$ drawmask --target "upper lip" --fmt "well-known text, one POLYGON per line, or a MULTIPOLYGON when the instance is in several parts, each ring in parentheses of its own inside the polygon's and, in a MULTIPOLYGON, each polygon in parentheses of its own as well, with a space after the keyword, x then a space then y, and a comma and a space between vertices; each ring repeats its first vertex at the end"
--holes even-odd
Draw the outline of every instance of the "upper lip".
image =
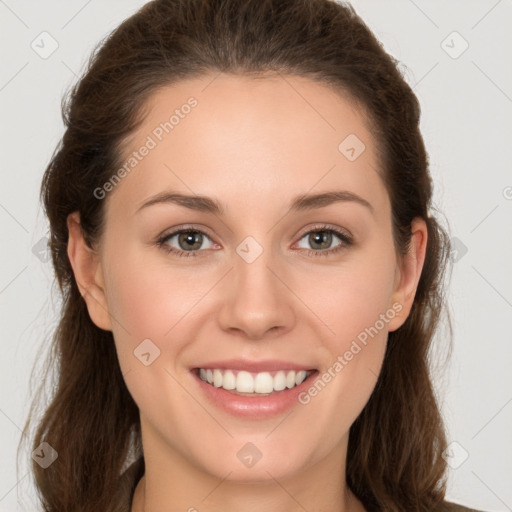
POLYGON ((293 362, 281 360, 266 360, 254 361, 238 359, 232 359, 228 360, 216 361, 213 362, 205 363, 195 366, 194 369, 200 368, 205 369, 230 369, 257 373, 267 371, 290 370, 298 371, 303 370, 314 370, 313 366, 298 364, 293 362))

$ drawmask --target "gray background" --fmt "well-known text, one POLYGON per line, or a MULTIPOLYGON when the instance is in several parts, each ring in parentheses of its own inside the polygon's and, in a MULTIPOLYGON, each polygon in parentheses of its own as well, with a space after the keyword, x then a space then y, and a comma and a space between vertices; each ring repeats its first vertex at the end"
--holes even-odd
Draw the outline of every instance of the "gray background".
MULTIPOLYGON (((353 0, 352 4, 392 55, 400 60, 405 74, 422 104, 422 127, 436 187, 435 204, 448 218, 451 236, 457 239, 449 298, 454 325, 454 352, 446 373, 437 375, 436 384, 453 446, 446 456, 451 465, 448 498, 486 511, 512 511, 512 337, 510 331, 512 316, 512 174, 511 170, 512 152, 512 1, 353 0)), ((27 467, 30 454, 23 454, 18 472, 16 468, 16 448, 28 410, 30 370, 42 357, 38 350, 54 327, 60 299, 52 293, 53 270, 43 249, 48 228, 38 202, 40 179, 63 129, 60 112, 61 96, 76 79, 96 43, 145 2, 138 0, 40 1, 0 0, 0 115, 1 155, 0 226, 1 233, 0 316, 2 338, 0 416, 0 511, 35 510, 34 493, 27 467), (59 45, 51 55, 45 55, 54 45, 59 45)), ((447 334, 440 332, 437 339, 441 353, 447 334)))

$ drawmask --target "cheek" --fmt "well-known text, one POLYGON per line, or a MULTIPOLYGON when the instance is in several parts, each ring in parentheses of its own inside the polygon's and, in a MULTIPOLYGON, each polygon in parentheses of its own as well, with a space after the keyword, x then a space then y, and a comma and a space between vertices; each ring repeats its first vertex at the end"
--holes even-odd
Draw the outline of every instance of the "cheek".
POLYGON ((146 370, 153 369, 161 364, 162 360, 173 361, 181 346, 178 338, 172 343, 167 342, 174 334, 173 329, 187 313, 190 308, 192 291, 184 285, 180 285, 181 280, 170 279, 170 273, 166 273, 136 258, 130 258, 125 251, 123 260, 110 267, 106 277, 106 287, 108 291, 108 305, 112 320, 112 329, 123 374, 133 370, 139 371, 143 365, 137 355, 150 352, 149 360, 154 360, 146 370))
POLYGON ((163 339, 181 319, 185 318, 197 302, 206 292, 211 285, 214 276, 190 279, 190 269, 172 269, 160 264, 152 264, 149 258, 145 259, 141 256, 130 258, 128 254, 122 261, 109 269, 107 286, 108 290, 108 303, 110 312, 126 329, 121 329, 117 325, 117 331, 125 335, 127 330, 134 339, 147 338, 163 339))
POLYGON ((195 293, 185 280, 176 279, 176 274, 142 263, 141 259, 125 257, 122 261, 109 269, 107 286, 109 291, 108 298, 109 309, 113 318, 113 333, 120 366, 127 386, 132 397, 142 411, 158 416, 163 403, 179 409, 180 400, 185 401, 186 395, 180 395, 180 387, 176 386, 173 378, 176 374, 174 362, 179 360, 179 355, 186 343, 186 336, 182 336, 182 327, 186 325, 187 313, 196 301, 195 293))
POLYGON ((378 251, 365 253, 335 273, 331 272, 322 277, 317 275, 315 282, 325 284, 322 288, 323 292, 310 296, 308 303, 313 311, 318 311, 322 321, 329 329, 322 337, 322 346, 324 366, 320 371, 320 382, 303 401, 316 400, 315 396, 322 395, 322 399, 317 401, 317 406, 324 411, 318 415, 335 416, 337 424, 349 426, 355 419, 367 401, 375 385, 385 353, 389 322, 396 316, 396 311, 390 302, 393 294, 395 271, 395 255, 392 249, 382 251, 382 245, 378 251))
POLYGON ((332 269, 321 275, 314 276, 307 282, 317 282, 316 293, 312 287, 307 293, 308 303, 330 330, 332 335, 327 337, 331 352, 340 352, 348 349, 351 341, 361 333, 365 332, 377 323, 377 329, 387 331, 387 320, 384 326, 379 321, 381 315, 387 313, 390 320, 394 312, 390 304, 393 293, 396 267, 393 250, 381 251, 375 257, 376 252, 369 251, 357 254, 352 261, 340 266, 334 273, 332 269))

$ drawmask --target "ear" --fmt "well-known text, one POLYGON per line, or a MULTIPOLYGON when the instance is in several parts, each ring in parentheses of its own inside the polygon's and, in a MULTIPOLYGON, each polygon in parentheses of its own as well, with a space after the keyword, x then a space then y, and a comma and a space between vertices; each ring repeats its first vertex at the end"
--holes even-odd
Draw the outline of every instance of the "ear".
POLYGON ((86 244, 81 227, 79 212, 74 212, 68 215, 67 222, 69 236, 67 248, 67 252, 78 287, 86 303, 91 319, 97 327, 106 330, 111 330, 111 324, 104 286, 103 274, 98 253, 92 249, 86 244))
POLYGON ((390 332, 398 329, 406 320, 411 310, 424 263, 428 238, 428 229, 425 220, 421 218, 415 218, 411 224, 411 237, 410 246, 408 252, 399 259, 395 279, 395 287, 390 306, 396 304, 393 308, 398 313, 388 324, 390 332))

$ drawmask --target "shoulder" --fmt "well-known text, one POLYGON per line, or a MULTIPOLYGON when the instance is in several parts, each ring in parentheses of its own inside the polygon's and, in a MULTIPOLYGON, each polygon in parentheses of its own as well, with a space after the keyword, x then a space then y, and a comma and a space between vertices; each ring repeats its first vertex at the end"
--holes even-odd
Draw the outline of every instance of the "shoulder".
POLYGON ((483 512, 485 511, 480 511, 476 509, 459 504, 447 501, 443 501, 433 512, 483 512))

